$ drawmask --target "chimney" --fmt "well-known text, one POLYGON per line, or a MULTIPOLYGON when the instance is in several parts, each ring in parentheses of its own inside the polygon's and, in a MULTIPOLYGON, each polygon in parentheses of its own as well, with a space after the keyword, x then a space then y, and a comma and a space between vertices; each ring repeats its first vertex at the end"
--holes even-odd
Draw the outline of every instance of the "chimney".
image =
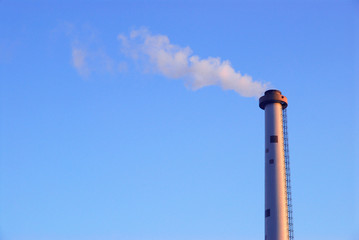
POLYGON ((288 106, 286 97, 282 95, 279 90, 268 90, 259 100, 259 107, 265 111, 265 240, 289 240, 289 226, 288 209, 286 161, 284 145, 283 120, 283 110, 288 106))

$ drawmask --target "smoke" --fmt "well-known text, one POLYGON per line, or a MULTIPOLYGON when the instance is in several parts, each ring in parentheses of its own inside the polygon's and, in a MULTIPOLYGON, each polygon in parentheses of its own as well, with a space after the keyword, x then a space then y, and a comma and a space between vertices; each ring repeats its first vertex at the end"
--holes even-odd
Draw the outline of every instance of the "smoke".
POLYGON ((119 72, 125 72, 127 65, 123 62, 118 62, 114 57, 109 55, 106 51, 106 47, 102 42, 99 36, 97 31, 91 27, 87 25, 80 27, 76 27, 75 25, 68 22, 62 22, 52 31, 53 37, 58 37, 57 35, 58 33, 65 34, 68 38, 70 42, 71 48, 71 61, 72 65, 77 72, 80 76, 86 79, 90 77, 95 74, 100 74, 98 75, 107 74, 115 74, 119 72))
POLYGON ((115 61, 110 57, 107 54, 101 47, 95 45, 95 46, 83 44, 79 43, 79 41, 75 41, 72 44, 72 64, 79 74, 81 76, 85 78, 89 77, 92 73, 114 73, 117 71, 121 71, 121 68, 123 68, 122 63, 118 64, 118 69, 116 69, 115 61))
POLYGON ((72 59, 73 65, 78 72, 81 76, 88 76, 90 72, 86 59, 87 55, 85 50, 79 48, 73 47, 72 50, 72 59))
POLYGON ((239 71, 235 71, 228 60, 223 61, 218 57, 211 57, 204 59, 192 54, 192 50, 188 47, 181 47, 177 45, 171 44, 169 38, 164 35, 153 35, 147 29, 133 30, 129 36, 119 35, 118 38, 122 44, 122 51, 133 59, 143 61, 151 67, 155 71, 169 78, 176 79, 183 79, 188 87, 195 90, 208 86, 215 85, 221 86, 225 90, 233 90, 245 97, 260 97, 268 87, 268 84, 264 84, 253 80, 251 76, 246 75, 242 75, 239 71))

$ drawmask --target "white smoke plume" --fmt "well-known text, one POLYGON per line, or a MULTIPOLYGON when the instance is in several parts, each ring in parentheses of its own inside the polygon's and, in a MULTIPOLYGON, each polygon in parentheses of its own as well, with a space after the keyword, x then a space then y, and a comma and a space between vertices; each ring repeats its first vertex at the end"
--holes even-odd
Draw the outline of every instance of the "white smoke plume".
POLYGON ((147 29, 133 30, 129 36, 119 35, 118 38, 122 43, 122 51, 134 59, 140 59, 150 64, 153 70, 169 78, 176 79, 184 79, 189 87, 195 90, 206 86, 215 85, 221 86, 224 90, 233 90, 245 97, 258 97, 262 95, 269 85, 258 82, 253 81, 251 76, 246 75, 242 75, 239 71, 235 71, 228 60, 223 61, 218 57, 211 57, 204 59, 192 54, 192 50, 188 47, 181 47, 177 45, 171 44, 169 38, 164 35, 152 35, 147 29))

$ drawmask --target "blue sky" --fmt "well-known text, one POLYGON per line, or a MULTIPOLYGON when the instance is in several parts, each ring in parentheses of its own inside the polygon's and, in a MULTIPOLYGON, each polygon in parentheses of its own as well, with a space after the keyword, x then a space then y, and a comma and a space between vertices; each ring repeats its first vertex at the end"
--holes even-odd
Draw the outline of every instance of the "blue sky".
POLYGON ((289 140, 291 159, 295 239, 359 240, 359 174, 358 155, 359 118, 358 79, 359 5, 357 1, 78 1, 14 1, 2 0, 0 4, 0 75, 1 89, 0 236, 2 240, 116 240, 202 240, 264 239, 264 112, 259 108, 256 97, 246 97, 233 90, 222 90, 221 84, 195 89, 189 79, 195 71, 191 69, 175 79, 143 52, 137 60, 127 52, 119 35, 129 38, 132 31, 145 28, 153 36, 165 36, 175 46, 182 50, 187 47, 202 60, 212 57, 230 61, 230 67, 238 74, 250 76, 252 82, 268 83, 288 97, 289 140))

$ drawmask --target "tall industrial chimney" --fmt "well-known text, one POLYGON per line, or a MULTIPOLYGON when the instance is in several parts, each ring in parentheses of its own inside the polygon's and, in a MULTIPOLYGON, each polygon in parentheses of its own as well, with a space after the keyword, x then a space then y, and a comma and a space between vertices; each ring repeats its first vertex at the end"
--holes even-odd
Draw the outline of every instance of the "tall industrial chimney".
POLYGON ((265 240, 287 240, 292 239, 292 229, 290 229, 291 223, 291 212, 288 212, 289 201, 292 198, 288 198, 288 184, 289 170, 287 166, 285 150, 287 138, 284 133, 286 130, 286 125, 283 129, 283 112, 285 113, 284 109, 288 106, 287 99, 279 90, 268 90, 259 100, 259 107, 265 111, 265 240))

